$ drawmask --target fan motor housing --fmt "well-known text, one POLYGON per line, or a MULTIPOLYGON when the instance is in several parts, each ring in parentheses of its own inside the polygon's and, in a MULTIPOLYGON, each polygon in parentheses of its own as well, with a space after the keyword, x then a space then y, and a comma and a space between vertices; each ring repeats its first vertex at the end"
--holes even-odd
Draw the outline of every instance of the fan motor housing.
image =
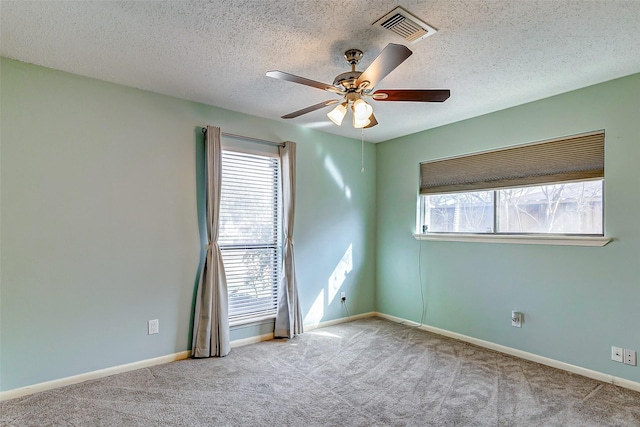
POLYGON ((355 65, 359 63, 363 56, 363 52, 361 50, 357 49, 350 49, 346 51, 345 50, 344 56, 348 63, 352 65, 355 65))
POLYGON ((335 77, 333 84, 336 88, 342 86, 345 90, 356 89, 356 82, 359 77, 363 72, 358 71, 350 71, 348 72, 342 73, 335 77))

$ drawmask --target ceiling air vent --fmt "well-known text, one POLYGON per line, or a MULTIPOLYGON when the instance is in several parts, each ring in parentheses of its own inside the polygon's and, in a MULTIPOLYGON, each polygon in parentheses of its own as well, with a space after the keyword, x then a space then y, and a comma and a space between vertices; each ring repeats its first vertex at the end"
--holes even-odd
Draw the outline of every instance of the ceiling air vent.
POLYGON ((397 7, 372 24, 373 25, 378 25, 399 35, 407 41, 411 43, 415 43, 435 33, 436 29, 427 24, 401 7, 397 7))

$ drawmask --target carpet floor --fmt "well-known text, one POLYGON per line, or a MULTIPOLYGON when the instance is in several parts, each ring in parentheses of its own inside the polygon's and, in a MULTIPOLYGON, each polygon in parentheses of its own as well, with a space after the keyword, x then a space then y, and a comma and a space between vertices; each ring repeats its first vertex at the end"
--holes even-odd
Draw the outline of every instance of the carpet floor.
POLYGON ((640 426, 640 393, 618 387, 377 318, 369 318, 310 331, 291 340, 274 340, 237 348, 224 358, 190 359, 128 372, 15 399, 0 403, 0 426, 374 426, 640 426))

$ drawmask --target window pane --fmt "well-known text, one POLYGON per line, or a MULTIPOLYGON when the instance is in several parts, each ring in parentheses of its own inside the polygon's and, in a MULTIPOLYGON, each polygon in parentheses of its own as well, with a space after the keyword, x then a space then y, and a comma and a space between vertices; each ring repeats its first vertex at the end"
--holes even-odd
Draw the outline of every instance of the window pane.
POLYGON ((277 207, 278 185, 278 159, 269 157, 227 151, 223 151, 222 160, 222 181, 220 211, 220 227, 219 244, 224 246, 260 243, 272 243, 277 239, 278 231, 278 214, 277 207))
POLYGON ((445 232, 478 233, 493 233, 493 191, 482 191, 474 192, 422 196, 423 232, 445 232), (428 226, 426 231, 424 225, 428 226))
POLYGON ((236 320, 249 317, 272 315, 277 307, 277 281, 280 258, 278 248, 273 246, 265 247, 222 248, 222 253, 227 281, 229 296, 229 318, 236 320))
POLYGON ((220 218, 219 242, 226 274, 229 299, 229 320, 233 325, 266 317, 274 317, 277 309, 277 291, 279 282, 281 261, 279 195, 279 160, 273 157, 223 150, 222 157, 222 180, 219 218, 220 218))
POLYGON ((498 232, 505 233, 536 233, 559 234, 592 234, 603 235, 603 207, 602 203, 603 187, 603 180, 579 182, 521 188, 498 190, 498 232))

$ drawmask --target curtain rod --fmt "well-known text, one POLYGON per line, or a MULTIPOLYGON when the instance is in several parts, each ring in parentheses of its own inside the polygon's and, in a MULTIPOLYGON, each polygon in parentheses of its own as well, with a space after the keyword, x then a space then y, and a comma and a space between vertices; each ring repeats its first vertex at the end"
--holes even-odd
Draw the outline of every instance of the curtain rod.
MULTIPOLYGON (((227 133, 225 132, 221 132, 221 135, 226 137, 238 139, 251 141, 261 143, 272 145, 280 146, 284 146, 284 143, 280 143, 261 139, 250 137, 234 134, 227 133)), ((202 129, 202 133, 206 135, 207 129, 208 128, 204 127, 202 129)))

